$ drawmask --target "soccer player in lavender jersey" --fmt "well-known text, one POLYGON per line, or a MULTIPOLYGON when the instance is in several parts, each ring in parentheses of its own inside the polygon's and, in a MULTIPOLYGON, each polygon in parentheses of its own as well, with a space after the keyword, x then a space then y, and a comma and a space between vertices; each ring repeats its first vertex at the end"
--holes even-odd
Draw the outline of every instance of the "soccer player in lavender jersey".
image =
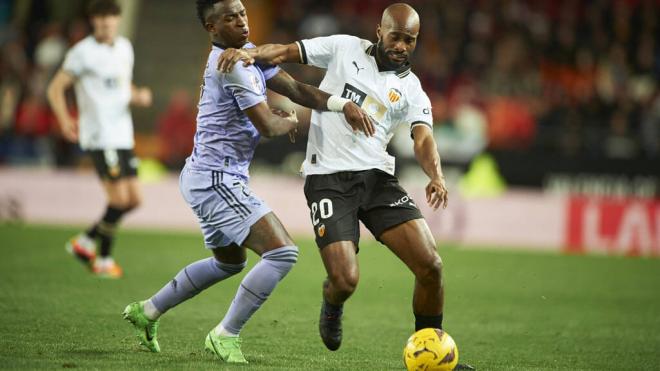
POLYGON ((194 149, 180 175, 180 188, 182 195, 199 219, 206 247, 212 251, 213 257, 195 262, 182 269, 174 279, 149 299, 129 304, 124 311, 124 318, 133 324, 141 344, 154 352, 161 351, 157 339, 158 318, 165 312, 214 284, 242 271, 246 264, 246 247, 262 258, 244 278, 225 317, 206 337, 205 348, 227 363, 247 363, 240 348, 239 333, 247 321, 265 301, 278 283, 290 270, 298 258, 298 249, 279 220, 267 205, 251 192, 247 184, 249 165, 261 136, 271 137, 294 132, 297 125, 296 112, 286 113, 270 109, 266 102, 266 87, 286 96, 299 104, 321 111, 331 108, 342 111, 353 128, 371 134, 374 129, 366 112, 353 103, 334 107, 332 101, 341 100, 309 85, 299 83, 277 67, 264 65, 238 66, 229 73, 218 73, 217 68, 218 55, 226 48, 255 47, 248 42, 249 30, 245 8, 240 0, 197 0, 197 10, 200 20, 210 36, 213 46, 207 62, 199 105, 194 149))
MULTIPOLYGON (((444 296, 441 259, 436 250, 436 243, 421 213, 394 176, 394 159, 384 150, 398 125, 408 125, 413 138, 416 158, 429 179, 426 189, 427 202, 432 208, 446 207, 448 194, 432 129, 433 124, 430 101, 416 76, 412 73, 409 58, 415 48, 420 26, 418 13, 407 4, 397 3, 386 8, 376 31, 378 40, 376 44, 349 35, 337 35, 306 40, 286 45, 269 44, 250 49, 225 51, 219 61, 219 71, 228 71, 241 59, 246 66, 252 63, 305 63, 328 70, 319 88, 360 104, 377 123, 374 136, 347 136, 347 125, 340 116, 313 111, 303 172, 306 177, 305 192, 321 256, 328 275, 323 285, 323 300, 319 324, 321 338, 328 349, 335 350, 341 345, 343 305, 356 289, 359 277, 357 257, 359 238, 359 220, 415 274, 413 305, 416 330, 427 328, 442 328, 444 296)), ((473 369, 467 365, 458 365, 456 369, 473 369)))

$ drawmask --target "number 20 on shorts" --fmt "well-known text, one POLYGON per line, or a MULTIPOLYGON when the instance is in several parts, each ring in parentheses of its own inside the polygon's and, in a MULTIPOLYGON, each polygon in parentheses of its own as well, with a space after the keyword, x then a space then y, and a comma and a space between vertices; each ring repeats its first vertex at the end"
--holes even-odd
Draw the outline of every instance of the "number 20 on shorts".
POLYGON ((317 226, 321 219, 325 219, 330 218, 333 214, 333 205, 331 200, 327 198, 323 198, 318 203, 316 202, 311 203, 311 214, 313 226, 317 226))

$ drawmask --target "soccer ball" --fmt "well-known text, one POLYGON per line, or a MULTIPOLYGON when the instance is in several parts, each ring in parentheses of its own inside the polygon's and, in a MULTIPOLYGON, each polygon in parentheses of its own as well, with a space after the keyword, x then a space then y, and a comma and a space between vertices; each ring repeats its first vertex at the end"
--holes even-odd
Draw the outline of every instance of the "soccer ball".
POLYGON ((425 328, 414 333, 408 340, 403 352, 404 363, 408 371, 452 371, 458 362, 459 354, 458 349, 454 341, 449 334, 439 329, 429 328, 425 328))

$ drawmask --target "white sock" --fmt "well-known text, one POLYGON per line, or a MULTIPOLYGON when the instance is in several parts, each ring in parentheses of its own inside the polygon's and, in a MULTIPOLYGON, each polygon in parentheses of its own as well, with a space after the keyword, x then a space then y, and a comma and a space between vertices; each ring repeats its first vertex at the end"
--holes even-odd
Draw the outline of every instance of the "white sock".
POLYGON ((151 300, 147 300, 142 302, 143 308, 144 313, 147 318, 153 321, 154 320, 158 319, 161 315, 161 314, 158 310, 153 304, 151 300))
POLYGON ((98 267, 105 268, 111 266, 113 263, 114 265, 114 259, 111 257, 99 257, 95 260, 94 264, 98 266, 98 267))
POLYGON ((218 336, 230 336, 234 337, 238 336, 238 334, 230 332, 221 325, 223 324, 218 324, 213 330, 215 335, 218 336))
POLYGON ((89 250, 93 249, 94 247, 94 241, 88 237, 85 233, 81 233, 77 238, 79 244, 83 247, 89 250))

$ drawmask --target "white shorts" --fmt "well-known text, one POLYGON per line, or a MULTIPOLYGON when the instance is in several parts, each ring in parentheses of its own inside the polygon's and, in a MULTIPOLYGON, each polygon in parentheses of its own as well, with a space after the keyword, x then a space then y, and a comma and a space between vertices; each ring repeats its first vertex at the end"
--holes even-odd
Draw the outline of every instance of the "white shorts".
POLYGON ((206 247, 210 249, 229 246, 233 244, 242 245, 250 233, 250 228, 261 218, 272 211, 264 201, 252 194, 244 180, 234 175, 217 171, 206 171, 194 170, 184 167, 180 176, 180 190, 185 200, 197 216, 203 233, 206 247))

